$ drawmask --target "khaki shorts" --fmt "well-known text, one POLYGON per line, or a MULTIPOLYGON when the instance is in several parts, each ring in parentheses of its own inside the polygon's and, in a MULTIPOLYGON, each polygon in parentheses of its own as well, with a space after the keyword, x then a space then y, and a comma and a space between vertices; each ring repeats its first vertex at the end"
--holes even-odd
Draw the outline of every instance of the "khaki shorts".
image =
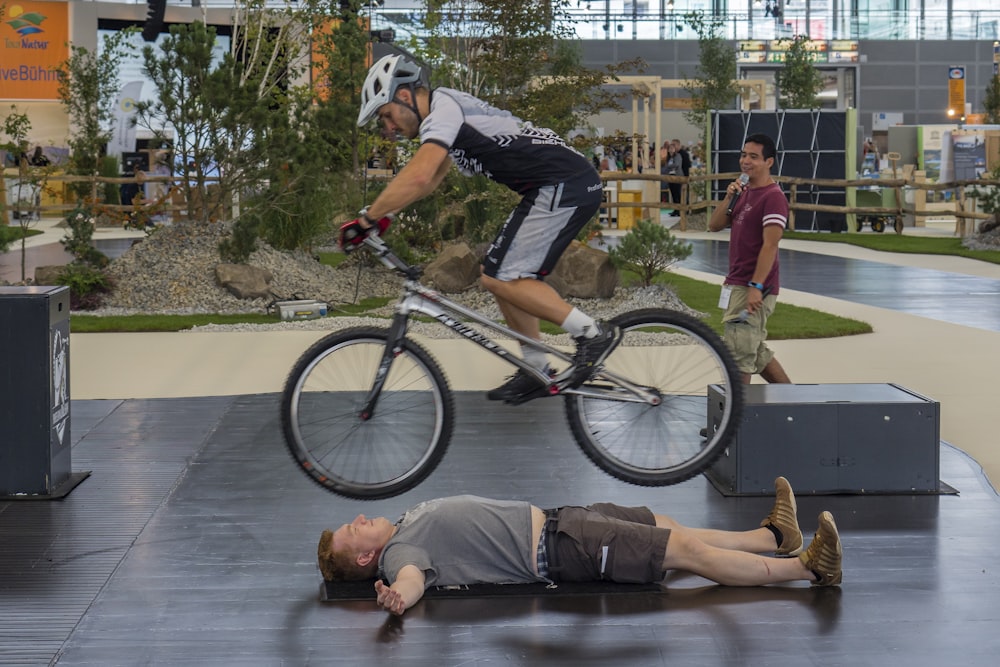
POLYGON ((605 580, 626 583, 646 583, 662 581, 664 574, 663 565, 670 529, 656 527, 654 514, 647 507, 624 507, 608 503, 601 503, 585 507, 572 506, 560 508, 558 515, 557 539, 554 546, 556 558, 550 558, 550 577, 555 581, 598 581, 605 580))
POLYGON ((731 295, 729 304, 723 316, 724 327, 723 338, 733 355, 740 373, 759 374, 774 357, 773 351, 766 345, 767 333, 766 324, 776 305, 777 298, 774 294, 764 297, 763 306, 750 315, 746 322, 738 322, 739 314, 746 308, 748 287, 731 285, 731 295))

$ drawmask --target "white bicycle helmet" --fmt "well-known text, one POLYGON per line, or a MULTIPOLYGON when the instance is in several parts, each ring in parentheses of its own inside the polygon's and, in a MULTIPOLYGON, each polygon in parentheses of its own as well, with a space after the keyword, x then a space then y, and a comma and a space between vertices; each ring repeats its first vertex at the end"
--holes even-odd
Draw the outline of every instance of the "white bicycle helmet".
POLYGON ((379 108, 393 100, 399 86, 409 84, 420 83, 421 71, 419 66, 401 55, 387 55, 378 60, 369 70, 361 92, 361 107, 357 122, 357 126, 364 126, 375 117, 379 108))

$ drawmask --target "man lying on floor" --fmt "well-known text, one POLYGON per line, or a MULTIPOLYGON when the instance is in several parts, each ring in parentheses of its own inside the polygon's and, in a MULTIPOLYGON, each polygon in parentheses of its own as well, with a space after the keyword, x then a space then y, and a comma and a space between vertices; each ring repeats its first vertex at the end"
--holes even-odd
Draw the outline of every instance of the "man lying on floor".
POLYGON ((797 518, 794 493, 784 477, 775 480, 776 502, 759 528, 742 532, 684 527, 668 516, 656 514, 644 507, 623 507, 608 503, 543 510, 527 502, 495 500, 466 495, 425 501, 406 512, 395 524, 383 517, 369 519, 362 515, 333 531, 323 530, 318 547, 318 565, 327 582, 379 578, 374 585, 378 605, 397 616, 415 604, 430 586, 605 580, 624 583, 648 583, 662 580, 667 570, 685 570, 726 586, 753 586, 802 580, 824 587, 841 583, 841 544, 832 514, 822 511, 814 538, 805 552, 797 518), (774 551, 776 558, 758 555, 774 551))

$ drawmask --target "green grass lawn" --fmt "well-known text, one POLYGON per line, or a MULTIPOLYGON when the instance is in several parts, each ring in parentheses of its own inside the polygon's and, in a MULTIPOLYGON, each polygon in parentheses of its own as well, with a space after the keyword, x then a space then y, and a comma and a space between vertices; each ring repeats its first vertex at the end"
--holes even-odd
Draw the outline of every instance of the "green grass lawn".
MULTIPOLYGON (((780 297, 774 313, 768 320, 767 327, 769 340, 823 338, 872 333, 872 327, 867 323, 781 302, 780 297)), ((670 285, 681 300, 690 307, 707 314, 704 321, 721 335, 723 311, 718 307, 721 277, 719 283, 710 283, 693 279, 671 272, 660 278, 660 282, 670 285)))
POLYGON ((44 233, 40 230, 32 229, 24 229, 17 225, 0 225, 0 247, 8 243, 13 244, 13 242, 18 241, 23 237, 30 237, 44 233))
POLYGON ((954 255, 992 263, 1000 264, 1000 251, 989 251, 971 250, 962 246, 962 239, 949 237, 942 238, 907 235, 900 235, 893 233, 878 234, 858 233, 823 233, 786 231, 781 238, 788 239, 832 243, 843 243, 885 252, 937 255, 954 255))
MULTIPOLYGON (((98 316, 79 313, 72 313, 71 318, 71 332, 76 333, 147 332, 175 332, 209 324, 234 324, 245 323, 260 324, 275 323, 279 321, 277 314, 207 314, 173 315, 162 314, 115 316, 98 316)), ((385 305, 392 300, 387 298, 370 298, 362 300, 359 304, 337 305, 333 310, 337 311, 329 316, 341 316, 362 314, 385 305)))

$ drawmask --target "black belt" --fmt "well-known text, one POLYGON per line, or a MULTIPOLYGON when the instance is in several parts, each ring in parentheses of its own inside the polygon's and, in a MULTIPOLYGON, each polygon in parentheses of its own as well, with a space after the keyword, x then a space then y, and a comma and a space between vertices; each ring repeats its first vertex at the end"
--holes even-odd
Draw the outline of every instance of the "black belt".
POLYGON ((559 573, 560 569, 557 549, 558 543, 558 516, 560 508, 542 510, 546 519, 543 528, 548 564, 549 578, 554 581, 560 581, 559 573))

